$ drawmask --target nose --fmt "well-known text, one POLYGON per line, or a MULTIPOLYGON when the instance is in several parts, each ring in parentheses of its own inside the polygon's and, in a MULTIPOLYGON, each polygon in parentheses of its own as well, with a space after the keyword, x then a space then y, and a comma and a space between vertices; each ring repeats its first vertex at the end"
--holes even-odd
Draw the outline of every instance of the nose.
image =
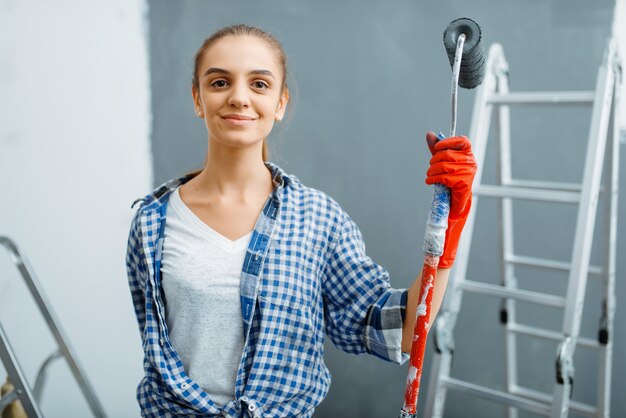
POLYGON ((235 82, 230 90, 230 94, 228 98, 228 105, 234 106, 238 108, 247 107, 250 101, 248 88, 245 82, 235 82))

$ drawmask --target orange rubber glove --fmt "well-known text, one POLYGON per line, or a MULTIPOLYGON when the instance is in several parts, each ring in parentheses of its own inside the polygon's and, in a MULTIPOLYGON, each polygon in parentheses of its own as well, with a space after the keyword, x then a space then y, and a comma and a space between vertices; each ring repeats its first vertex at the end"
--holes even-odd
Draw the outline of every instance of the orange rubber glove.
POLYGON ((461 234, 471 207, 472 195, 472 184, 477 168, 476 160, 471 149, 471 144, 467 137, 459 136, 439 140, 434 132, 428 132, 426 138, 428 146, 433 156, 430 161, 430 167, 427 172, 426 184, 441 183, 450 189, 450 209, 444 247, 438 266, 444 268, 452 268, 461 234))

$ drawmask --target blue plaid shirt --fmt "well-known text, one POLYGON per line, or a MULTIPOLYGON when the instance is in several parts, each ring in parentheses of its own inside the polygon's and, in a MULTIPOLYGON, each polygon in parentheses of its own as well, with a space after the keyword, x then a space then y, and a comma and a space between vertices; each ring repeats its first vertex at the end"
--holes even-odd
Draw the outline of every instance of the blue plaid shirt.
POLYGON ((206 417, 311 417, 315 408, 325 397, 329 389, 331 376, 323 360, 325 332, 337 347, 349 353, 367 353, 401 365, 409 356, 401 351, 402 326, 407 297, 406 290, 391 288, 387 271, 367 257, 362 236, 356 225, 337 203, 320 191, 305 186, 294 176, 288 175, 273 163, 266 163, 273 175, 274 187, 255 226, 242 268, 240 292, 245 344, 236 378, 235 399, 220 408, 201 387, 186 374, 183 365, 168 336, 160 271, 166 213, 170 193, 178 186, 191 179, 190 175, 164 183, 151 194, 134 202, 142 202, 133 219, 129 235, 126 261, 130 290, 142 338, 145 376, 137 386, 137 397, 143 417, 201 416, 206 417))

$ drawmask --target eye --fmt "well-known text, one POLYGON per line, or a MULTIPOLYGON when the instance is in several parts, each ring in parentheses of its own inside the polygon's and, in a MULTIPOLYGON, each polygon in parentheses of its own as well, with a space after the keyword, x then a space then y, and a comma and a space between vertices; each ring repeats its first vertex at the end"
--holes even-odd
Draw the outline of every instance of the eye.
POLYGON ((210 85, 213 87, 217 88, 221 88, 225 87, 227 83, 226 80, 220 79, 213 81, 210 85))
POLYGON ((265 89, 269 88, 269 86, 266 82, 259 80, 253 82, 253 86, 258 89, 265 89))

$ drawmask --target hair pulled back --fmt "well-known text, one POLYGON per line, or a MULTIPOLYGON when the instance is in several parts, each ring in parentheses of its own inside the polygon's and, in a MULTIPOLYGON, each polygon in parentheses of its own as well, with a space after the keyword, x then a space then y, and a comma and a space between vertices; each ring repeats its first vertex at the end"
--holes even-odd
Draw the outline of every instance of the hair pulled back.
POLYGON ((218 30, 205 40, 197 52, 194 58, 194 69, 192 81, 192 85, 197 91, 199 88, 199 76, 200 66, 204 53, 214 44, 219 40, 229 36, 253 36, 265 41, 274 50, 282 72, 282 78, 281 91, 286 87, 287 61, 285 52, 280 42, 272 35, 259 28, 243 24, 235 24, 218 30))
MULTIPOLYGON (((281 88, 280 93, 287 87, 286 78, 287 80, 287 60, 285 52, 280 42, 271 34, 259 28, 243 24, 236 24, 230 26, 224 27, 213 33, 210 37, 206 38, 196 53, 194 59, 194 65, 192 81, 192 88, 199 93, 199 75, 201 62, 206 51, 219 40, 231 36, 253 36, 266 42, 275 52, 282 74, 281 88)), ((264 139, 262 154, 263 161, 267 161, 269 156, 267 143, 264 139)), ((197 174, 203 170, 198 170, 189 174, 197 174)))

